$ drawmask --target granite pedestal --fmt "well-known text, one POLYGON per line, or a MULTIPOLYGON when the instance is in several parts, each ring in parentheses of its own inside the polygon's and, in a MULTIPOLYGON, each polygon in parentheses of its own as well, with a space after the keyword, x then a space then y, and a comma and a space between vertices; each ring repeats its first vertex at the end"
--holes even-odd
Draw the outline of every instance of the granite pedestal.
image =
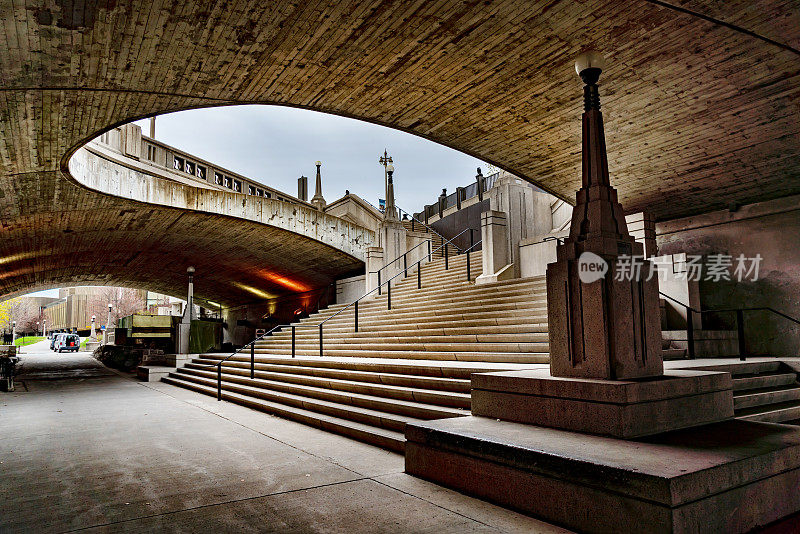
POLYGON ((472 378, 472 415, 581 432, 624 438, 633 438, 731 419, 734 411, 731 376, 726 372, 672 370, 658 377, 632 380, 581 379, 551 376, 547 369, 474 374, 472 378))
POLYGON ((800 509, 800 427, 734 420, 661 434, 638 440, 624 440, 472 416, 409 424, 406 430, 406 469, 408 473, 582 532, 659 533, 741 533, 775 521, 800 509))

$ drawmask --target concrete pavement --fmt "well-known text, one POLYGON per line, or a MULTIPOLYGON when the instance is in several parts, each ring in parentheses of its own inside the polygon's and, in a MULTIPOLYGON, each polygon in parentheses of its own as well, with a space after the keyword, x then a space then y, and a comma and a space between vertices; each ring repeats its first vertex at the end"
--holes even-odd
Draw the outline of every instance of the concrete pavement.
POLYGON ((0 532, 125 531, 330 532, 565 532, 558 528, 403 474, 403 456, 338 436, 161 383, 140 383, 104 368, 85 353, 55 355, 44 344, 23 354, 23 369, 16 392, 0 394, 1 429, 0 532))

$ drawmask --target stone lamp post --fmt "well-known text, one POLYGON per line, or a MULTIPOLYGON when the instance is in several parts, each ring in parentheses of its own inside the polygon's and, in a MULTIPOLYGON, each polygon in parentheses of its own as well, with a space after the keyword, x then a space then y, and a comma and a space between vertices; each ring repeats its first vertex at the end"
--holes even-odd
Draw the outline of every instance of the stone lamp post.
POLYGON ((96 316, 92 314, 91 319, 91 325, 90 338, 89 336, 90 341, 96 341, 96 316))
POLYGON ((189 351, 189 338, 191 326, 191 322, 193 317, 193 278, 195 271, 194 266, 189 266, 186 271, 188 276, 187 303, 178 331, 178 342, 177 353, 187 355, 189 351))
POLYGON ((108 346, 109 342, 109 338, 111 327, 112 314, 113 304, 108 302, 108 315, 104 337, 103 344, 108 346))
POLYGON ((16 321, 12 321, 12 346, 15 345, 16 333, 16 321))
POLYGON ((394 166, 390 164, 386 167, 387 179, 387 186, 386 205, 384 213, 384 220, 391 221, 395 221, 399 220, 398 213, 395 204, 395 199, 393 181, 394 166))

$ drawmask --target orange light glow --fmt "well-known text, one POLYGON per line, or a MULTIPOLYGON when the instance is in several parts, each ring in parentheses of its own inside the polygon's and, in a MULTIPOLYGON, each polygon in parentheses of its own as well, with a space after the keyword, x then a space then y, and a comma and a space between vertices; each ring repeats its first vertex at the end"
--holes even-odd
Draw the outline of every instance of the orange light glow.
POLYGON ((261 271, 259 274, 268 280, 293 291, 302 292, 308 291, 312 288, 302 283, 270 272, 261 271))

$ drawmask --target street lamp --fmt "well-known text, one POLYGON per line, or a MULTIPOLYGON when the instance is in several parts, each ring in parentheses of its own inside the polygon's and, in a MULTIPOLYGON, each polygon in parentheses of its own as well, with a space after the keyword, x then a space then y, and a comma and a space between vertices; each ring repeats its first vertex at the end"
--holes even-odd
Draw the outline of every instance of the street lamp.
POLYGON ((16 345, 15 344, 16 332, 16 321, 12 321, 12 346, 16 345))
POLYGON ((44 319, 43 322, 43 337, 47 337, 46 323, 46 319, 44 319))

